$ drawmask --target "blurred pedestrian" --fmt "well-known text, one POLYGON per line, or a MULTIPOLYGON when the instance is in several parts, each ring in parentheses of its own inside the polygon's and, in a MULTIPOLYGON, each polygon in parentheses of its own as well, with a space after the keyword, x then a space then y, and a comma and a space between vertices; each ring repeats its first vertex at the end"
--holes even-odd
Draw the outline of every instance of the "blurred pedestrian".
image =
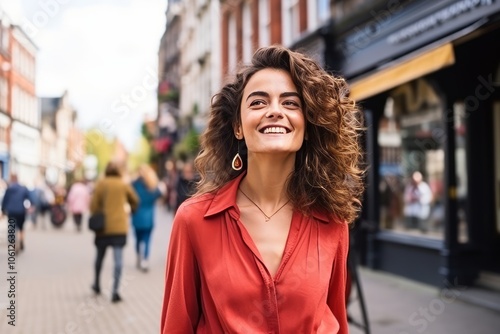
POLYGON ((174 212, 175 213, 179 207, 183 202, 194 194, 196 186, 197 178, 195 171, 193 160, 188 160, 183 163, 178 176, 176 184, 176 202, 174 212))
POLYGON ((417 171, 412 173, 410 181, 405 188, 404 195, 404 199, 405 203, 404 212, 406 219, 406 227, 409 229, 418 229, 425 234, 428 230, 427 221, 429 217, 430 213, 431 204, 433 197, 431 189, 427 183, 423 179, 421 172, 417 171))
POLYGON ((66 220, 67 216, 66 201, 67 190, 62 186, 55 185, 53 189, 54 198, 54 202, 50 207, 50 219, 53 226, 57 228, 61 228, 66 220))
POLYGON ((30 195, 31 209, 29 213, 29 220, 31 220, 33 224, 34 229, 35 228, 37 227, 38 217, 40 213, 43 202, 45 202, 45 198, 43 189, 38 185, 40 184, 36 184, 33 188, 34 189, 30 189, 30 195))
POLYGON ((123 247, 125 246, 129 223, 129 213, 126 208, 128 204, 133 212, 138 207, 139 199, 133 188, 129 184, 124 182, 122 178, 122 173, 118 164, 114 162, 109 162, 105 169, 105 175, 103 179, 99 180, 95 186, 91 199, 90 208, 91 213, 103 212, 105 216, 105 227, 103 231, 96 233, 94 243, 97 251, 95 263, 94 282, 91 289, 97 294, 101 293, 100 275, 105 254, 108 246, 113 248, 114 262, 114 269, 113 273, 114 279, 112 289, 112 302, 118 302, 122 300, 118 292, 123 264, 123 247))
POLYGON ((346 305, 347 257, 349 246, 349 225, 359 214, 363 186, 362 153, 359 142, 362 129, 362 114, 354 101, 349 98, 349 89, 345 79, 328 74, 313 59, 280 46, 270 46, 256 50, 251 64, 244 68, 213 97, 208 124, 200 139, 201 150, 194 163, 200 176, 196 194, 182 203, 174 217, 167 259, 161 327, 161 333, 348 333, 346 305))
POLYGON ((66 199, 67 209, 71 214, 76 227, 79 232, 81 231, 82 219, 84 214, 86 214, 89 208, 90 198, 90 192, 89 188, 83 180, 76 180, 71 186, 66 199))
POLYGON ((132 182, 132 186, 138 195, 139 199, 139 206, 132 216, 132 223, 134 230, 136 240, 135 247, 137 258, 137 268, 147 272, 149 265, 148 261, 150 249, 151 235, 154 225, 155 203, 163 195, 165 186, 160 184, 156 173, 150 165, 145 164, 140 166, 139 171, 139 176, 132 182))
POLYGON ((0 201, 3 200, 3 197, 8 186, 8 184, 4 179, 0 178, 0 201))
POLYGON ((18 242, 20 250, 24 250, 25 246, 24 239, 24 225, 27 213, 27 206, 29 207, 31 199, 29 189, 18 182, 18 178, 16 174, 11 174, 10 182, 3 196, 1 208, 3 214, 7 215, 9 223, 14 221, 15 223, 18 238, 15 239, 18 242))
POLYGON ((30 216, 33 223, 34 228, 41 226, 42 229, 45 229, 47 224, 47 215, 51 210, 51 208, 55 201, 54 193, 50 187, 43 181, 39 181, 35 186, 30 192, 30 194, 32 201, 32 210, 30 210, 30 216))
POLYGON ((47 224, 47 214, 50 215, 52 206, 55 205, 56 198, 54 192, 51 187, 44 182, 41 182, 40 187, 43 192, 41 201, 39 211, 37 215, 37 225, 40 224, 42 229, 45 229, 47 224))
POLYGON ((177 200, 176 195, 176 189, 178 174, 176 163, 174 159, 169 159, 166 163, 166 175, 164 180, 166 188, 165 200, 165 204, 168 211, 174 211, 175 209, 177 200))

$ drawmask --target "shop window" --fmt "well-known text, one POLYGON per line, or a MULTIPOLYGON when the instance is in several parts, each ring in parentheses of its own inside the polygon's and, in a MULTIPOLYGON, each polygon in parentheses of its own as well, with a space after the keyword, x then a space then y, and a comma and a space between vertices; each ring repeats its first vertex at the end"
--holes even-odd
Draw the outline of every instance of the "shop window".
POLYGON ((8 86, 6 78, 0 77, 0 110, 5 113, 7 112, 8 90, 8 86))
POLYGON ((243 49, 243 63, 247 64, 251 62, 253 52, 253 48, 252 44, 253 40, 252 14, 251 8, 249 2, 245 2, 243 6, 243 23, 242 21, 243 35, 242 43, 243 49))
POLYGON ((456 174, 457 190, 456 192, 457 198, 458 239, 459 242, 464 243, 468 241, 468 230, 467 219, 468 215, 467 208, 468 185, 467 170, 466 147, 465 143, 466 137, 466 109, 464 103, 456 103, 454 106, 455 153, 456 174))
POLYGON ((236 52, 237 48, 236 22, 236 20, 234 14, 230 14, 228 21, 228 68, 230 72, 234 71, 237 65, 237 61, 238 61, 236 52))
POLYGON ((283 2, 283 36, 284 44, 287 45, 292 43, 299 37, 300 33, 299 25, 300 23, 300 15, 299 0, 287 0, 283 2))
POLYGON ((380 153, 379 185, 380 199, 380 228, 396 232, 439 239, 443 238, 444 218, 444 191, 443 187, 444 169, 444 147, 445 133, 442 119, 443 111, 438 97, 430 85, 421 79, 399 87, 391 91, 385 105, 384 113, 379 122, 378 142, 380 153))
POLYGON ((330 16, 330 1, 326 0, 317 0, 317 21, 321 23, 326 21, 330 16))
POLYGON ((269 0, 259 0, 258 6, 259 10, 259 46, 263 47, 264 46, 268 46, 270 43, 270 10, 269 12, 270 5, 269 0))

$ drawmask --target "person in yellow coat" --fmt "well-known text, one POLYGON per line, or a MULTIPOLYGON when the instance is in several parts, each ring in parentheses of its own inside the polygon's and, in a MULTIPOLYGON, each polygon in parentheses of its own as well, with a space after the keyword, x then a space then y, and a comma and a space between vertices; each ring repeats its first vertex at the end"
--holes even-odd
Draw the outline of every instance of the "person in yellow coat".
POLYGON ((110 162, 106 167, 105 172, 105 177, 97 182, 94 189, 91 200, 90 209, 91 213, 103 212, 105 216, 105 227, 103 231, 95 233, 95 244, 97 252, 95 263, 95 277, 92 289, 96 294, 100 294, 101 290, 100 283, 100 274, 105 253, 108 246, 113 247, 114 263, 114 278, 112 290, 112 302, 118 302, 122 300, 118 292, 119 285, 123 264, 123 247, 125 246, 129 225, 129 217, 130 211, 134 212, 139 203, 139 199, 133 188, 123 180, 121 171, 119 165, 114 162, 110 162))

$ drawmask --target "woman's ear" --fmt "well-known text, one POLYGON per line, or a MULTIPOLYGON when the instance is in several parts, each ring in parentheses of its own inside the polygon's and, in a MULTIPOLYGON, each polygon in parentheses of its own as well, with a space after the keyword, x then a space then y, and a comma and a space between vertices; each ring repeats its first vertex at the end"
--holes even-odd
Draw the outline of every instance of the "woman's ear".
POLYGON ((243 138, 242 129, 241 131, 241 127, 242 126, 238 125, 234 127, 234 134, 237 139, 240 140, 243 138))

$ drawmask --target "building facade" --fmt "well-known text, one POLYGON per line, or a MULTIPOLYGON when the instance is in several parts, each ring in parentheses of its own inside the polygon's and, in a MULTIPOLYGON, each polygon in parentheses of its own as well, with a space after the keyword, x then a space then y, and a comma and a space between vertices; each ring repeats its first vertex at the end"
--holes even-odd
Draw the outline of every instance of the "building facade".
MULTIPOLYGON (((282 44, 290 47, 299 41, 305 39, 325 23, 330 16, 329 0, 317 0, 313 1, 301 0, 291 0, 287 1, 277 0, 234 0, 234 1, 221 1, 221 41, 222 55, 221 72, 222 78, 233 75, 239 64, 249 63, 253 54, 258 47, 267 46, 273 44, 282 44)), ((323 50, 317 50, 307 47, 305 51, 315 58, 322 58, 323 50)))
POLYGON ((10 99, 10 71, 12 66, 11 63, 10 43, 11 39, 11 23, 9 17, 0 9, 0 178, 4 180, 8 180, 10 164, 10 128, 11 124, 10 99))
POLYGON ((82 164, 85 156, 82 148, 84 145, 84 138, 83 134, 75 133, 76 112, 69 102, 68 92, 64 92, 63 96, 57 97, 44 97, 40 98, 42 121, 41 131, 42 135, 41 145, 42 159, 40 165, 41 174, 44 176, 46 182, 50 185, 63 187, 67 185, 68 178, 68 174, 72 173, 76 167, 82 164))
POLYGON ((35 69, 37 48, 21 28, 15 25, 11 25, 10 43, 9 47, 11 58, 11 64, 8 83, 10 96, 8 100, 7 107, 10 112, 11 121, 10 132, 10 172, 17 174, 20 182, 30 187, 34 186, 39 177, 40 151, 40 114, 35 89, 35 69))
POLYGON ((194 128, 198 133, 203 129, 209 109, 211 97, 220 87, 220 2, 215 0, 187 0, 182 2, 181 14, 182 18, 182 27, 179 42, 179 47, 181 51, 180 70, 181 85, 179 117, 183 120, 187 119, 189 124, 180 124, 185 128, 194 128))
POLYGON ((435 285, 459 284, 489 286, 500 277, 500 264, 495 260, 500 254, 500 141, 498 134, 500 114, 500 97, 498 90, 500 79, 500 56, 491 46, 500 39, 500 3, 496 1, 463 0, 433 1, 422 0, 393 2, 366 1, 348 16, 335 14, 335 9, 344 14, 340 3, 332 12, 332 20, 316 37, 323 40, 325 65, 333 71, 343 74, 351 84, 351 94, 365 110, 367 129, 366 138, 369 167, 364 211, 360 221, 359 242, 364 265, 383 270, 435 285), (412 214, 412 192, 424 193, 410 182, 414 172, 419 172, 430 191, 429 200, 420 204, 418 215, 412 214))
POLYGON ((178 41, 181 34, 182 22, 180 13, 182 8, 181 1, 169 1, 166 16, 166 29, 160 41, 159 54, 158 75, 159 79, 158 96, 157 132, 154 144, 154 148, 159 155, 159 159, 157 168, 160 177, 164 177, 166 170, 165 165, 167 160, 171 158, 172 153, 172 149, 178 139, 178 132, 177 125, 179 118, 179 106, 181 82, 180 71, 181 52, 178 41))

